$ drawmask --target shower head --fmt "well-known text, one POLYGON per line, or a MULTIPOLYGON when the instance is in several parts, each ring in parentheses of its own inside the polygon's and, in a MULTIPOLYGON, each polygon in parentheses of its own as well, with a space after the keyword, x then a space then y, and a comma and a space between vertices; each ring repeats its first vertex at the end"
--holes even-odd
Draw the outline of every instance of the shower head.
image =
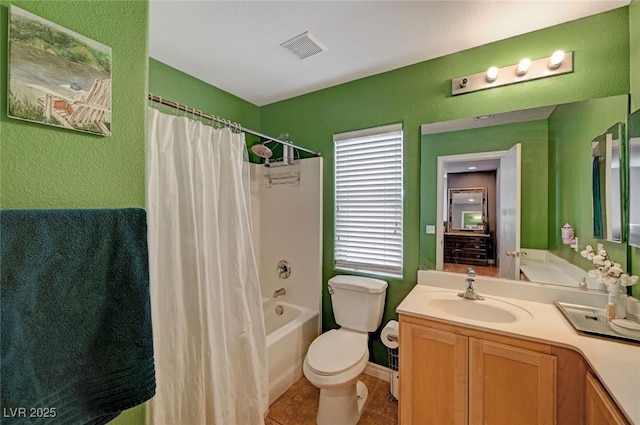
POLYGON ((251 146, 251 151, 256 155, 260 157, 265 159, 269 159, 272 155, 273 154, 270 148, 266 146, 263 144, 253 144, 255 145, 251 146))

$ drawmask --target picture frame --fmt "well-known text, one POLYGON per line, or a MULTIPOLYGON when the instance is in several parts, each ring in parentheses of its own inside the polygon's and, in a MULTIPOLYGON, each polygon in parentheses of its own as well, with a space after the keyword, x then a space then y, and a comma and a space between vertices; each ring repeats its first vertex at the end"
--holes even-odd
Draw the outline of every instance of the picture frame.
POLYGON ((111 48, 91 39, 13 5, 9 7, 8 116, 12 118, 104 136, 111 136, 111 67, 112 59, 111 48))

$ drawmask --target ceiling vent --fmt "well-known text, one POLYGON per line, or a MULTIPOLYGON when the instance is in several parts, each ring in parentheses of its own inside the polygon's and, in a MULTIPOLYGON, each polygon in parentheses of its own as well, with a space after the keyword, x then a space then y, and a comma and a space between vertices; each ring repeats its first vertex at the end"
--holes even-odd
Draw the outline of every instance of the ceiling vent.
POLYGON ((301 60, 326 50, 326 48, 319 43, 309 32, 305 32, 279 45, 292 53, 301 60))

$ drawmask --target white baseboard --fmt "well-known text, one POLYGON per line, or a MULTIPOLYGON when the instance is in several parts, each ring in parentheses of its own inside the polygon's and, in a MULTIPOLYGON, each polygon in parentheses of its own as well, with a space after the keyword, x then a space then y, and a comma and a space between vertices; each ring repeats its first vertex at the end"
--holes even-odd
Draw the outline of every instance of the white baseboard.
POLYGON ((388 382, 390 381, 390 369, 374 363, 369 362, 364 372, 366 374, 385 381, 388 382))

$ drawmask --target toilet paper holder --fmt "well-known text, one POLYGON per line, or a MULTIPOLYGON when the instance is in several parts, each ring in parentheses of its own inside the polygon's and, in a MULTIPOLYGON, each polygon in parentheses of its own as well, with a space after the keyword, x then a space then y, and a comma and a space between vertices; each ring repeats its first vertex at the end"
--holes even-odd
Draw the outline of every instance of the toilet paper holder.
POLYGON ((381 331, 380 338, 383 345, 390 349, 397 349, 399 345, 399 326, 398 322, 394 320, 390 320, 381 331))

